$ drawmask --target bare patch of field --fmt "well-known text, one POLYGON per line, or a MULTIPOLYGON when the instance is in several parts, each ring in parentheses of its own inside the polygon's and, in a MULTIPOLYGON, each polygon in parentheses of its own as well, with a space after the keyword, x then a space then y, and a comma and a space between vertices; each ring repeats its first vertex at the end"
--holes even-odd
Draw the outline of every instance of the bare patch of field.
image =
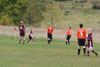
MULTIPOLYGON (((13 36, 14 36, 18 37, 19 35, 18 27, 16 27, 17 29, 15 32, 14 27, 15 26, 0 26, 0 35, 13 36)), ((47 29, 45 28, 31 28, 33 29, 34 37, 37 38, 47 38, 47 29)), ((66 29, 55 29, 55 31, 53 33, 53 39, 60 39, 65 40, 66 29)), ((100 43, 100 37, 99 39, 100 35, 100 31, 96 29, 96 31, 94 28, 93 33, 93 38, 94 42, 99 43, 100 43)), ((77 29, 72 29, 72 35, 71 40, 73 41, 77 41, 77 39, 76 35, 77 29)), ((30 28, 28 27, 26 27, 26 37, 28 37, 29 31, 30 28)))

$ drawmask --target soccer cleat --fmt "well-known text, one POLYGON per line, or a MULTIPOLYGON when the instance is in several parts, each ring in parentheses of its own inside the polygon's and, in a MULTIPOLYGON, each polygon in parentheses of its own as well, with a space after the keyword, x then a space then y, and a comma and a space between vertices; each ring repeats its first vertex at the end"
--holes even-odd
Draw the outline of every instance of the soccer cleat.
POLYGON ((86 54, 83 55, 86 56, 86 54))
POLYGON ((98 57, 98 53, 96 53, 97 58, 98 57))
POLYGON ((67 41, 66 44, 67 46, 67 41))
POLYGON ((21 44, 21 40, 19 40, 19 44, 21 44))
POLYGON ((77 54, 78 57, 80 54, 77 54))
POLYGON ((25 44, 25 40, 24 39, 23 44, 25 44))
POLYGON ((89 56, 88 54, 87 56, 89 56))

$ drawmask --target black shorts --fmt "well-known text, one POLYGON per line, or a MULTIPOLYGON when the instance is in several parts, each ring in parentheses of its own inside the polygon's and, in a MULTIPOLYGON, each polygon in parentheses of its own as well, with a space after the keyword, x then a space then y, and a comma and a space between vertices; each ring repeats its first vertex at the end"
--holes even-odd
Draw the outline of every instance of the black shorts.
POLYGON ((70 40, 71 36, 72 35, 67 35, 66 40, 70 40))
POLYGON ((48 38, 52 39, 52 34, 48 34, 48 38))
POLYGON ((81 46, 85 46, 86 39, 78 39, 78 45, 81 46))

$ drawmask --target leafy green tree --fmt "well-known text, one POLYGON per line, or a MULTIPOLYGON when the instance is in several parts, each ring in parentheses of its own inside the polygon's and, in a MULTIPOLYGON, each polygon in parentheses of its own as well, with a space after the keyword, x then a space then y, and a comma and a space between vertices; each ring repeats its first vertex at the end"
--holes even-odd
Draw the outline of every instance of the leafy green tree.
POLYGON ((12 18, 8 21, 10 22, 17 25, 18 23, 19 25, 19 21, 22 20, 23 16, 25 12, 27 4, 26 6, 27 2, 27 0, 0 0, 0 20, 4 17, 2 16, 6 16, 6 18, 4 21, 2 20, 3 23, 5 21, 7 22, 5 24, 9 22, 7 21, 6 20, 7 19, 12 18))
POLYGON ((26 11, 24 19, 27 24, 36 26, 40 26, 41 25, 41 21, 44 19, 43 14, 44 10, 45 12, 46 5, 45 7, 46 1, 36 0, 29 0, 28 2, 28 6, 26 11))

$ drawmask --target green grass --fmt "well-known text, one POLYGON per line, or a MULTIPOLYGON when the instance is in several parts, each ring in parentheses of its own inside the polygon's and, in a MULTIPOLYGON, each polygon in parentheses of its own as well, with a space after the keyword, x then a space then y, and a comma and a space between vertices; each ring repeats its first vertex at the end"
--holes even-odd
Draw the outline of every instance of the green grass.
MULTIPOLYGON (((81 51, 81 55, 80 56, 76 56, 77 52, 77 43, 72 41, 70 46, 66 46, 64 41, 60 40, 53 40, 52 44, 50 45, 47 44, 47 40, 45 39, 35 39, 35 43, 33 45, 32 43, 28 44, 20 44, 18 43, 18 39, 15 40, 13 37, 6 37, 0 36, 0 67, 100 67, 100 57, 96 57, 92 52, 90 57, 84 56, 83 55, 83 51, 81 51)), ((100 45, 98 44, 94 44, 94 49, 99 53, 100 53, 100 49, 99 51, 100 45)))

